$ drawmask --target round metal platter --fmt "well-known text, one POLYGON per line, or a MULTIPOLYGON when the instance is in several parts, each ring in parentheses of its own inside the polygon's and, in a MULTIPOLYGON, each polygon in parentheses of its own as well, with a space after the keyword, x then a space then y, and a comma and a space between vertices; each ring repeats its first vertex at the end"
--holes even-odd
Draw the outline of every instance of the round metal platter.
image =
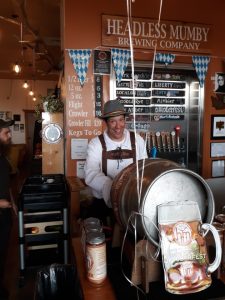
POLYGON ((61 139, 63 134, 62 129, 59 125, 54 123, 49 123, 51 124, 46 125, 42 131, 42 136, 44 140, 48 143, 58 143, 61 139))

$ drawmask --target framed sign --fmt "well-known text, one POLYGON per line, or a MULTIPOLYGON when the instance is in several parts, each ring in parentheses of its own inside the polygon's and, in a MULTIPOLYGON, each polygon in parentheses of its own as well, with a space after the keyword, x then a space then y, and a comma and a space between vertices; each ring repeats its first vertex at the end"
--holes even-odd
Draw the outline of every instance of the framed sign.
POLYGON ((211 139, 225 139, 225 115, 212 115, 211 118, 211 139))
POLYGON ((210 149, 210 157, 214 158, 215 157, 221 157, 225 156, 225 143, 219 143, 221 142, 215 143, 213 142, 209 145, 211 146, 210 149))
POLYGON ((225 175, 225 160, 213 160, 212 163, 212 177, 224 177, 225 175))
POLYGON ((94 50, 94 74, 106 74, 110 75, 111 73, 111 52, 109 51, 98 50, 94 50))

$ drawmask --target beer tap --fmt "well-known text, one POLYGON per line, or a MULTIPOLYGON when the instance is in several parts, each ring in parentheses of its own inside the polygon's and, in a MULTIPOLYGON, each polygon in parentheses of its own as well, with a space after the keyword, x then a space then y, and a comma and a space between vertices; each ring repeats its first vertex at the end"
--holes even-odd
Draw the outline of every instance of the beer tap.
POLYGON ((168 151, 169 153, 171 150, 171 146, 170 133, 169 132, 165 132, 166 140, 168 151))
POLYGON ((147 151, 150 152, 151 148, 150 134, 148 131, 146 134, 146 136, 147 144, 146 142, 147 151))
POLYGON ((165 137, 166 139, 165 133, 163 130, 161 133, 162 147, 164 152, 166 152, 166 140, 165 137))
POLYGON ((176 142, 179 153, 180 151, 180 130, 181 128, 178 124, 175 128, 176 134, 176 142))
POLYGON ((175 131, 172 131, 171 134, 172 146, 174 152, 176 149, 175 137, 176 133, 175 131))
POLYGON ((151 148, 155 147, 156 145, 155 136, 154 132, 150 132, 150 136, 151 148))
POLYGON ((158 131, 155 133, 156 137, 158 150, 160 151, 161 147, 160 134, 160 132, 158 131))

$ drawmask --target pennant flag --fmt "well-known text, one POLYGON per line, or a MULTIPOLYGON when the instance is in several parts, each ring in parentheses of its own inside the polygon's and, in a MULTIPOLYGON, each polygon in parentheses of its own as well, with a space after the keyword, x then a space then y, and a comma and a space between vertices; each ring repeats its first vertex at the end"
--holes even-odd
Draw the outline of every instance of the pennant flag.
POLYGON ((208 65, 210 61, 210 58, 207 56, 192 56, 193 65, 194 65, 200 84, 200 87, 203 87, 205 79, 206 74, 208 69, 208 65))
POLYGON ((72 63, 76 72, 81 85, 83 86, 85 81, 89 63, 91 55, 91 49, 78 49, 74 50, 72 49, 68 49, 69 55, 72 63))
POLYGON ((155 61, 158 63, 164 63, 166 65, 171 64, 173 63, 175 59, 175 55, 174 54, 166 53, 157 53, 155 57, 155 61))
POLYGON ((119 82, 123 79, 122 78, 127 66, 131 55, 130 50, 117 49, 113 48, 115 49, 111 49, 112 58, 117 81, 119 82))

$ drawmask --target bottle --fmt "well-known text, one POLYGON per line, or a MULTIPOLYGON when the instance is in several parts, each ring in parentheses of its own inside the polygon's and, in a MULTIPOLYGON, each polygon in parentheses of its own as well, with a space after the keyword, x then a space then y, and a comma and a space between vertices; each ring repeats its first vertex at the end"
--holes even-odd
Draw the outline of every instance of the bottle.
POLYGON ((95 285, 102 285, 105 280, 107 275, 106 256, 106 251, 105 234, 102 232, 89 232, 86 236, 86 259, 87 277, 90 283, 94 284, 95 285))

